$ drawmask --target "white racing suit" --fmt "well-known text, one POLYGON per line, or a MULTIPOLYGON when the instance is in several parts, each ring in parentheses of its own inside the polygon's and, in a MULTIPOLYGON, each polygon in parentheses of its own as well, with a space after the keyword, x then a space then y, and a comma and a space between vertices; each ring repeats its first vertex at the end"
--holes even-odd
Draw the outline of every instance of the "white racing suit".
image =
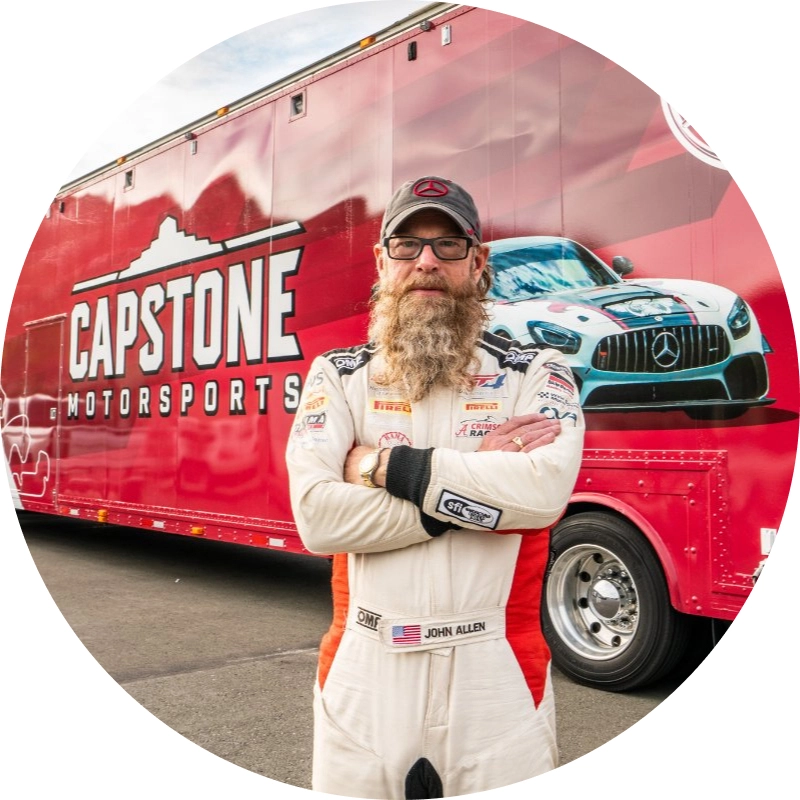
POLYGON ((370 345, 330 352, 313 361, 287 450, 292 504, 299 533, 308 550, 333 556, 334 620, 321 646, 315 694, 313 789, 327 793, 367 798, 440 797, 483 791, 527 779, 557 766, 554 707, 549 669, 550 655, 539 626, 540 593, 549 550, 547 529, 560 517, 573 489, 580 463, 584 424, 571 372, 558 351, 516 344, 484 332, 476 350, 480 365, 471 394, 438 389, 415 405, 369 379, 380 367, 381 358, 370 345), (561 418, 562 430, 555 442, 529 452, 475 452, 484 435, 512 416, 541 411, 561 418), (355 445, 391 447, 385 490, 342 482, 347 453, 355 445))

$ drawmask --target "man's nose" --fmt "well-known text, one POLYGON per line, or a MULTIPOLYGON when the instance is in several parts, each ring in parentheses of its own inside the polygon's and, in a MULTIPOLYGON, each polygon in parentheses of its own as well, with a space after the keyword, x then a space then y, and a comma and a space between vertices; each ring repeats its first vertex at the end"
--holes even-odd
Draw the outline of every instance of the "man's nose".
POLYGON ((417 258, 416 265, 418 269, 423 269, 427 271, 438 269, 439 265, 439 261, 433 250, 433 246, 428 243, 424 244, 420 253, 417 258))

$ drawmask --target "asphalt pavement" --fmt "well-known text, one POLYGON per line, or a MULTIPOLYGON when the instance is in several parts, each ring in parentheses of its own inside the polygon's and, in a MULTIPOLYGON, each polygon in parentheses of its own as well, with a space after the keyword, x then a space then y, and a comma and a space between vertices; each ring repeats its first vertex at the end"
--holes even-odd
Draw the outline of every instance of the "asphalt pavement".
MULTIPOLYGON (((114 680, 151 713, 192 742, 245 769, 301 788, 310 788, 312 714, 311 697, 319 642, 331 619, 330 566, 324 559, 80 521, 21 513, 19 521, 35 563, 54 600, 79 639, 114 680)), ((555 683, 561 764, 572 761, 621 733, 657 706, 679 684, 679 677, 638 692, 615 694, 578 686, 556 672, 555 683)))

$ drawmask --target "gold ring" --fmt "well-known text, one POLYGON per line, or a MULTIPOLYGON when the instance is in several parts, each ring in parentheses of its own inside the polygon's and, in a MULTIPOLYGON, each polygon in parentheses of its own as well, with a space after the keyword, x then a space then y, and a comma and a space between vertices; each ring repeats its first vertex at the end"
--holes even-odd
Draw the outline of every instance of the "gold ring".
POLYGON ((517 437, 513 437, 511 441, 517 445, 520 449, 524 449, 524 443, 521 437, 519 436, 515 436, 517 437))

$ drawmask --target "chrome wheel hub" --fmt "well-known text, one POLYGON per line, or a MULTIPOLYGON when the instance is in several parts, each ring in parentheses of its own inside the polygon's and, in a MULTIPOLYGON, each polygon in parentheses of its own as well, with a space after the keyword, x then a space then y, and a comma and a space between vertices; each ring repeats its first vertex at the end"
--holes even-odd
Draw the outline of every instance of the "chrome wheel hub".
POLYGON ((636 586, 627 567, 613 552, 601 547, 589 545, 577 545, 567 550, 556 559, 548 579, 546 594, 546 601, 551 619, 561 639, 575 652, 585 658, 602 660, 619 655, 631 644, 638 624, 639 610, 636 586))

